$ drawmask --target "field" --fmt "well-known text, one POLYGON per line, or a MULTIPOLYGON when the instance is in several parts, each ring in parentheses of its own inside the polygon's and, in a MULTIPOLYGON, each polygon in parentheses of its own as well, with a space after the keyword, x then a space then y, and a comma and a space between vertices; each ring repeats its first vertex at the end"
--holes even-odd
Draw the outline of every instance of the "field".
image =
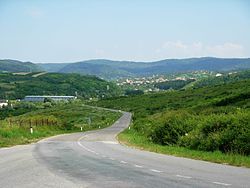
POLYGON ((13 116, 8 117, 0 121, 0 147, 10 146, 20 144, 25 144, 29 143, 34 142, 42 138, 59 134, 76 132, 80 132, 82 126, 82 131, 84 131, 107 127, 120 117, 121 114, 104 110, 96 109, 84 106, 82 102, 76 101, 78 102, 64 103, 59 103, 53 106, 42 109, 38 109, 32 112, 24 113, 23 115, 13 116), (30 127, 34 128, 33 129, 33 134, 30 133, 30 127))

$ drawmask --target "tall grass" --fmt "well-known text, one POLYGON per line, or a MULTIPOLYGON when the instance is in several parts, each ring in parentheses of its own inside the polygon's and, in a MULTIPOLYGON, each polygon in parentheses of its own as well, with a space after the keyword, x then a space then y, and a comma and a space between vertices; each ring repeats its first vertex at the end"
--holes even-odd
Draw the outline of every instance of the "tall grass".
POLYGON ((64 104, 59 104, 50 108, 46 109, 37 110, 33 112, 27 113, 23 115, 11 117, 4 120, 0 121, 0 147, 10 146, 20 144, 24 144, 34 142, 42 138, 59 134, 77 132, 84 131, 107 127, 120 117, 120 113, 107 111, 106 110, 96 109, 85 106, 81 103, 68 103, 64 104), (57 123, 46 125, 46 123, 41 124, 41 119, 50 119, 57 123), (33 134, 30 133, 30 120, 32 123, 33 134), (12 123, 10 124, 10 118, 12 123), (20 121, 22 122, 20 127, 20 121), (40 122, 38 124, 35 122, 40 122))

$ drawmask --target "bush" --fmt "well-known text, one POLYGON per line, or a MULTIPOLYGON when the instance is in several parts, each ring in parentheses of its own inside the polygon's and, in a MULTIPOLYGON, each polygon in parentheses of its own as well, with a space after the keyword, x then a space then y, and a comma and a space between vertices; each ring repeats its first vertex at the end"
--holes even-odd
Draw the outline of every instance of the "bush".
POLYGON ((191 130, 193 126, 192 121, 193 116, 187 112, 185 111, 171 111, 160 115, 162 120, 162 122, 158 122, 161 124, 157 126, 156 126, 150 135, 153 142, 164 145, 170 145, 177 144, 180 137, 184 135, 191 130))
POLYGON ((198 126, 187 135, 182 137, 179 143, 181 146, 185 146, 194 149, 202 150, 207 151, 212 151, 219 150, 225 153, 239 153, 245 155, 250 155, 250 115, 249 111, 239 111, 239 112, 227 114, 214 114, 206 116, 202 116, 197 119, 198 126))

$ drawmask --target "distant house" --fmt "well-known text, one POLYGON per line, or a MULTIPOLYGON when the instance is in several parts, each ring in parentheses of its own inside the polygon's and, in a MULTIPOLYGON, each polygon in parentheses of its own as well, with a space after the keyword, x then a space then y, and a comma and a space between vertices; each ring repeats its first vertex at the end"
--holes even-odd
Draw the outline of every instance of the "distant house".
POLYGON ((24 101, 31 102, 44 102, 46 98, 47 99, 50 99, 54 101, 67 101, 76 99, 76 97, 74 96, 26 96, 24 99, 24 101))
POLYGON ((218 73, 214 76, 219 77, 223 76, 222 75, 221 73, 218 73))
POLYGON ((8 106, 8 100, 1 100, 0 98, 0 108, 2 108, 6 106, 8 106))

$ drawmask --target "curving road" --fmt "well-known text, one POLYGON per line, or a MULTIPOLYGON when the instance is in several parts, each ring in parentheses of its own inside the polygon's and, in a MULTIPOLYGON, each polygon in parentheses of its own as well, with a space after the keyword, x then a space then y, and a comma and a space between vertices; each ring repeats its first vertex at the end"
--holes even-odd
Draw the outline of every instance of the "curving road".
POLYGON ((250 187, 250 169, 229 166, 171 156, 163 155, 135 149, 120 145, 115 138, 117 134, 129 125, 131 118, 131 113, 124 113, 122 117, 109 128, 83 133, 77 133, 57 136, 42 140, 36 144, 0 149, 0 187, 21 187, 25 188, 34 187, 97 187, 105 188, 116 187, 216 187, 250 187))

